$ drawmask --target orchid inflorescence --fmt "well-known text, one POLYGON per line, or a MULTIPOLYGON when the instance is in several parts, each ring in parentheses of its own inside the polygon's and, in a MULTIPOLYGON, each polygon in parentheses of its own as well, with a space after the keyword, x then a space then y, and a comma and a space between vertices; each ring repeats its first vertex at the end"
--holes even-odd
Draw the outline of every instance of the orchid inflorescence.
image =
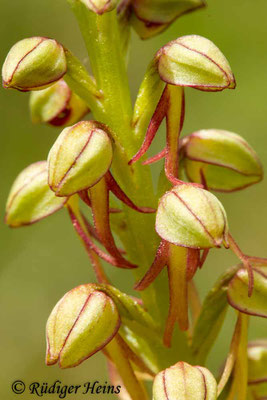
POLYGON ((165 4, 164 0, 68 0, 80 26, 90 58, 92 76, 75 56, 56 40, 38 36, 21 40, 10 49, 2 69, 3 86, 30 93, 30 109, 33 123, 46 123, 55 127, 64 127, 50 150, 47 160, 33 163, 20 173, 13 184, 7 201, 5 221, 11 227, 30 225, 63 208, 67 210, 74 228, 87 252, 96 275, 97 283, 87 283, 70 290, 55 306, 47 322, 47 365, 59 364, 61 368, 75 367, 101 349, 107 358, 111 380, 121 383, 120 398, 138 400, 150 398, 143 380, 153 380, 153 400, 211 400, 219 398, 244 400, 249 396, 253 399, 263 399, 267 397, 266 340, 247 343, 248 315, 267 318, 267 259, 244 254, 229 231, 227 216, 222 204, 211 191, 230 192, 243 189, 262 180, 263 172, 258 156, 248 143, 238 134, 218 129, 203 129, 181 138, 185 112, 185 92, 190 88, 212 92, 235 88, 236 82, 229 63, 217 46, 208 39, 197 35, 182 36, 159 49, 149 64, 132 110, 125 58, 128 49, 131 26, 143 40, 160 33, 184 13, 206 6, 203 0, 172 0, 165 4), (203 267, 210 250, 222 247, 233 250, 241 263, 227 270, 211 290, 201 305, 194 279, 198 269, 203 267), (237 311, 237 319, 229 352, 218 382, 205 366, 207 356, 220 332, 228 305, 237 311), (116 267, 132 270, 136 279, 135 288, 142 295, 142 300, 124 294, 112 285, 100 260, 116 267), (157 154, 147 159, 147 152, 164 119, 166 123, 166 146, 157 154), (164 176, 160 176, 157 197, 154 193, 149 167, 164 158, 164 176), (166 265, 168 271, 169 297, 164 290, 165 275, 161 273, 166 265), (91 112, 94 119, 83 120, 91 112), (88 209, 87 213, 80 208, 83 203, 88 209), (123 249, 116 244, 119 237, 123 249))

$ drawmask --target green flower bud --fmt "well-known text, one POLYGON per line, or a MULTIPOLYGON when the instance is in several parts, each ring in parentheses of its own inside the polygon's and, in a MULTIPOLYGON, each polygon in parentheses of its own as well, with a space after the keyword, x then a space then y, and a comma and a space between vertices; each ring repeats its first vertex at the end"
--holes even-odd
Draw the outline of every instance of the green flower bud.
POLYGON ((209 370, 203 367, 197 366, 192 366, 184 362, 180 362, 156 375, 153 386, 153 400, 217 400, 217 384, 215 379, 209 370))
POLYGON ((201 0, 168 0, 167 5, 165 0, 135 0, 133 3, 133 8, 136 14, 140 19, 149 23, 162 24, 168 24, 178 17, 188 12, 200 7, 204 6, 204 2, 201 0))
POLYGON ((169 191, 160 199, 156 217, 156 230, 160 237, 169 242, 179 246, 202 249, 206 248, 219 247, 223 241, 227 241, 228 227, 226 213, 221 203, 214 195, 207 191, 191 185, 184 184, 175 187, 169 191))
POLYGON ((184 138, 182 143, 184 156, 184 165, 187 176, 190 181, 198 183, 202 183, 202 179, 204 179, 209 189, 214 190, 228 192, 241 189, 260 181, 263 176, 263 171, 262 166, 256 153, 242 137, 234 133, 222 130, 208 129, 210 130, 200 130, 184 138))
POLYGON ((209 40, 203 37, 196 35, 187 35, 170 42, 161 48, 157 54, 155 60, 158 64, 158 71, 161 79, 167 83, 178 86, 185 86, 207 91, 220 91, 227 88, 231 89, 235 88, 236 83, 229 64, 226 58, 216 46, 209 40))
POLYGON ((72 91, 64 80, 61 80, 51 86, 42 90, 31 92, 30 99, 30 106, 32 122, 35 123, 47 123, 53 126, 61 126, 72 125, 80 120, 89 110, 85 102, 72 91))
POLYGON ((77 287, 69 291, 56 305, 49 317, 46 328, 47 340, 47 350, 46 361, 47 365, 51 365, 59 363, 60 368, 66 368, 75 367, 101 349, 112 340, 119 328, 120 324, 120 320, 118 312, 114 303, 105 293, 97 291, 93 284, 86 284, 77 287))
POLYGON ((253 292, 251 296, 252 297, 248 297, 248 284, 249 282, 247 269, 240 269, 231 281, 228 288, 228 301, 231 306, 244 313, 251 315, 263 317, 267 318, 267 301, 266 303, 267 295, 267 266, 258 266, 253 268, 254 282, 253 292))
POLYGON ((14 182, 7 200, 5 220, 10 227, 17 227, 34 223, 52 214, 61 208, 62 208, 67 199, 65 198, 57 198, 53 192, 49 187, 47 182, 48 174, 46 161, 40 161, 29 166, 20 173, 14 182))
POLYGON ((48 167, 49 175, 48 182, 51 189, 55 192, 57 196, 69 196, 80 191, 88 188, 96 184, 107 172, 112 162, 112 144, 105 126, 95 121, 82 121, 71 127, 65 128, 60 134, 50 151, 48 158, 48 167))
POLYGON ((6 88, 13 88, 22 91, 40 90, 59 80, 66 72, 67 66, 64 50, 62 46, 56 41, 52 39, 41 37, 33 37, 19 41, 12 47, 7 56, 2 69, 3 86, 6 88))
POLYGON ((80 0, 88 9, 95 13, 100 15, 106 12, 112 11, 116 6, 118 2, 118 0, 80 0))
POLYGON ((136 31, 142 39, 146 39, 155 35, 163 31, 173 22, 179 17, 189 12, 205 6, 204 0, 168 0, 167 5, 165 0, 135 0, 132 5, 135 14, 132 16, 131 23, 136 31))
POLYGON ((266 338, 261 340, 257 340, 252 342, 249 342, 248 347, 248 361, 249 359, 248 368, 249 368, 248 377, 249 384, 258 384, 263 382, 267 382, 267 342, 266 338))

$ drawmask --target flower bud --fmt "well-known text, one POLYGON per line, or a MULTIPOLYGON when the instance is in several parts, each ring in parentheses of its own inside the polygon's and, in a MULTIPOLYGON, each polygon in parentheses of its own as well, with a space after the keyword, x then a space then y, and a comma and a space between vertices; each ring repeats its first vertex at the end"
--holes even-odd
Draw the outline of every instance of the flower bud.
POLYGON ((110 342, 117 332, 120 325, 120 320, 118 312, 114 303, 109 296, 102 292, 97 291, 93 284, 86 284, 77 287, 71 290, 57 303, 48 320, 46 329, 47 337, 47 350, 46 361, 47 365, 52 365, 58 363, 61 368, 66 368, 75 367, 95 353, 103 348, 106 344, 110 342))
POLYGON ((112 11, 116 6, 118 2, 118 0, 80 0, 88 9, 95 13, 100 15, 106 12, 112 11))
POLYGON ((207 91, 220 91, 226 88, 234 89, 236 84, 228 61, 218 48, 209 40, 203 37, 196 35, 187 35, 179 38, 168 43, 159 50, 156 56, 155 60, 158 64, 158 71, 161 79, 167 83, 178 86, 185 86, 207 91))
POLYGON ((134 14, 131 21, 134 28, 139 35, 144 39, 151 37, 163 31, 173 22, 179 17, 191 11, 193 11, 204 6, 205 4, 203 0, 169 0, 167 6, 164 0, 135 0, 132 5, 134 12, 134 14))
POLYGON ((202 183, 203 177, 209 189, 228 192, 241 189, 260 181, 263 176, 263 171, 262 166, 256 153, 242 137, 234 133, 222 130, 208 129, 210 130, 200 130, 184 138, 182 145, 184 154, 184 165, 187 176, 189 180, 197 183, 202 183))
POLYGON ((41 37, 32 37, 21 40, 12 47, 7 56, 2 69, 3 86, 6 88, 14 88, 23 91, 39 90, 44 88, 59 80, 66 72, 67 66, 64 50, 62 46, 56 41, 52 39, 41 37))
POLYGON ((156 231, 162 239, 179 246, 202 249, 206 248, 219 247, 223 241, 227 241, 228 227, 226 213, 221 203, 214 195, 207 191, 191 185, 184 184, 175 187, 169 191, 160 199, 156 217, 156 231))
POLYGON ((112 162, 112 144, 105 126, 95 121, 82 121, 71 127, 65 128, 61 133, 52 147, 48 157, 48 165, 49 175, 48 182, 50 187, 55 192, 57 196, 69 196, 80 191, 88 188, 96 184, 107 172, 112 162))
POLYGON ((167 24, 171 23, 174 19, 192 10, 200 7, 204 5, 204 2, 201 0, 172 0, 168 1, 168 5, 167 7, 164 0, 135 0, 133 3, 133 8, 136 14, 141 20, 146 21, 150 23, 161 24, 167 24))
POLYGON ((154 381, 153 388, 153 400, 217 400, 217 384, 215 379, 209 370, 203 367, 197 366, 192 366, 184 362, 178 362, 177 364, 157 374, 154 381))
POLYGON ((51 86, 42 90, 31 92, 30 99, 30 106, 32 122, 35 123, 47 123, 53 126, 60 126, 71 125, 79 121, 89 110, 85 102, 72 91, 64 80, 61 80, 51 86))
POLYGON ((231 281, 228 288, 228 301, 231 306, 244 313, 251 315, 263 317, 267 318, 267 301, 266 303, 267 295, 267 266, 258 266, 253 268, 254 283, 252 296, 248 298, 248 286, 249 282, 248 273, 247 269, 240 269, 231 281))
POLYGON ((248 378, 249 384, 258 384, 262 382, 267 382, 267 342, 266 338, 261 340, 257 340, 252 342, 249 342, 248 347, 248 369, 249 367, 248 378))
POLYGON ((5 220, 10 227, 17 227, 34 223, 44 218, 62 208, 67 199, 65 198, 57 198, 53 192, 49 187, 47 182, 48 174, 46 161, 42 161, 30 165, 19 174, 12 187, 7 202, 5 220))

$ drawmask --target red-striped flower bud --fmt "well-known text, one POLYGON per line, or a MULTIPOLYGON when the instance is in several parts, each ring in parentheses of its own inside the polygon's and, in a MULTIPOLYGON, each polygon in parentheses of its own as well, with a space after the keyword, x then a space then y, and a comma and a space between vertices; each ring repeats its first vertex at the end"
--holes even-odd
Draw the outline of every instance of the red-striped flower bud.
POLYGON ((7 56, 2 69, 3 86, 6 88, 13 88, 22 91, 40 90, 59 80, 67 71, 67 63, 63 47, 55 40, 42 37, 32 37, 21 40, 12 47, 7 56))
POLYGON ((40 161, 29 166, 20 173, 16 179, 11 189, 7 202, 5 220, 8 225, 12 227, 17 227, 34 223, 52 214, 63 207, 67 199, 63 197, 61 198, 56 197, 53 191, 49 187, 47 182, 48 176, 47 165, 47 161, 40 161))
POLYGON ((58 363, 61 368, 66 368, 75 367, 101 349, 112 340, 119 328, 120 324, 120 318, 116 307, 112 299, 104 293, 96 290, 93 284, 85 284, 77 287, 68 292, 57 304, 53 310, 48 320, 46 329, 47 335, 47 352, 46 361, 47 365, 52 365, 58 363))
POLYGON ((192 366, 184 362, 180 362, 156 375, 153 386, 153 400, 217 400, 217 384, 215 379, 209 370, 203 367, 197 366, 192 366))
POLYGON ((32 92, 30 96, 30 107, 32 122, 35 123, 47 123, 53 126, 68 126, 76 123, 89 112, 88 107, 84 101, 72 91, 64 80, 61 80, 48 88, 38 91, 32 92))
POLYGON ((105 175, 109 168, 112 160, 112 144, 105 126, 95 121, 82 121, 71 127, 65 128, 60 134, 50 151, 48 158, 48 165, 49 177, 48 182, 51 189, 55 192, 57 196, 68 196, 90 187, 94 185, 105 175))
POLYGON ((213 190, 229 192, 241 189, 258 182, 263 178, 263 171, 262 166, 256 153, 242 137, 234 133, 222 130, 208 129, 210 130, 201 130, 193 133, 182 140, 182 146, 184 158, 184 167, 187 175, 190 181, 198 183, 204 183, 209 189, 213 190))
POLYGON ((206 248, 219 247, 223 242, 227 241, 228 225, 225 211, 221 203, 214 195, 207 191, 190 185, 184 184, 175 187, 164 195, 159 202, 156 219, 156 230, 161 238, 171 243, 181 246, 193 248, 206 248))

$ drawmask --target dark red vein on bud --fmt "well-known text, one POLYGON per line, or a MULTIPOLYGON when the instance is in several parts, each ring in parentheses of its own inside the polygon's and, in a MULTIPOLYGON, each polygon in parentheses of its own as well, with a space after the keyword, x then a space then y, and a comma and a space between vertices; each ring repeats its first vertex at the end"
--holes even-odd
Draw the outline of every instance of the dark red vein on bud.
POLYGON ((218 247, 218 244, 207 229, 201 220, 191 209, 187 204, 176 192, 172 191, 171 191, 181 202, 188 210, 198 222, 199 222, 203 229, 207 234, 209 236, 215 247, 218 247))
POLYGON ((138 212, 145 213, 153 213, 157 210, 147 207, 140 207, 134 204, 131 200, 125 193, 118 184, 110 172, 109 170, 106 174, 105 178, 107 185, 108 189, 121 201, 129 207, 138 212))

